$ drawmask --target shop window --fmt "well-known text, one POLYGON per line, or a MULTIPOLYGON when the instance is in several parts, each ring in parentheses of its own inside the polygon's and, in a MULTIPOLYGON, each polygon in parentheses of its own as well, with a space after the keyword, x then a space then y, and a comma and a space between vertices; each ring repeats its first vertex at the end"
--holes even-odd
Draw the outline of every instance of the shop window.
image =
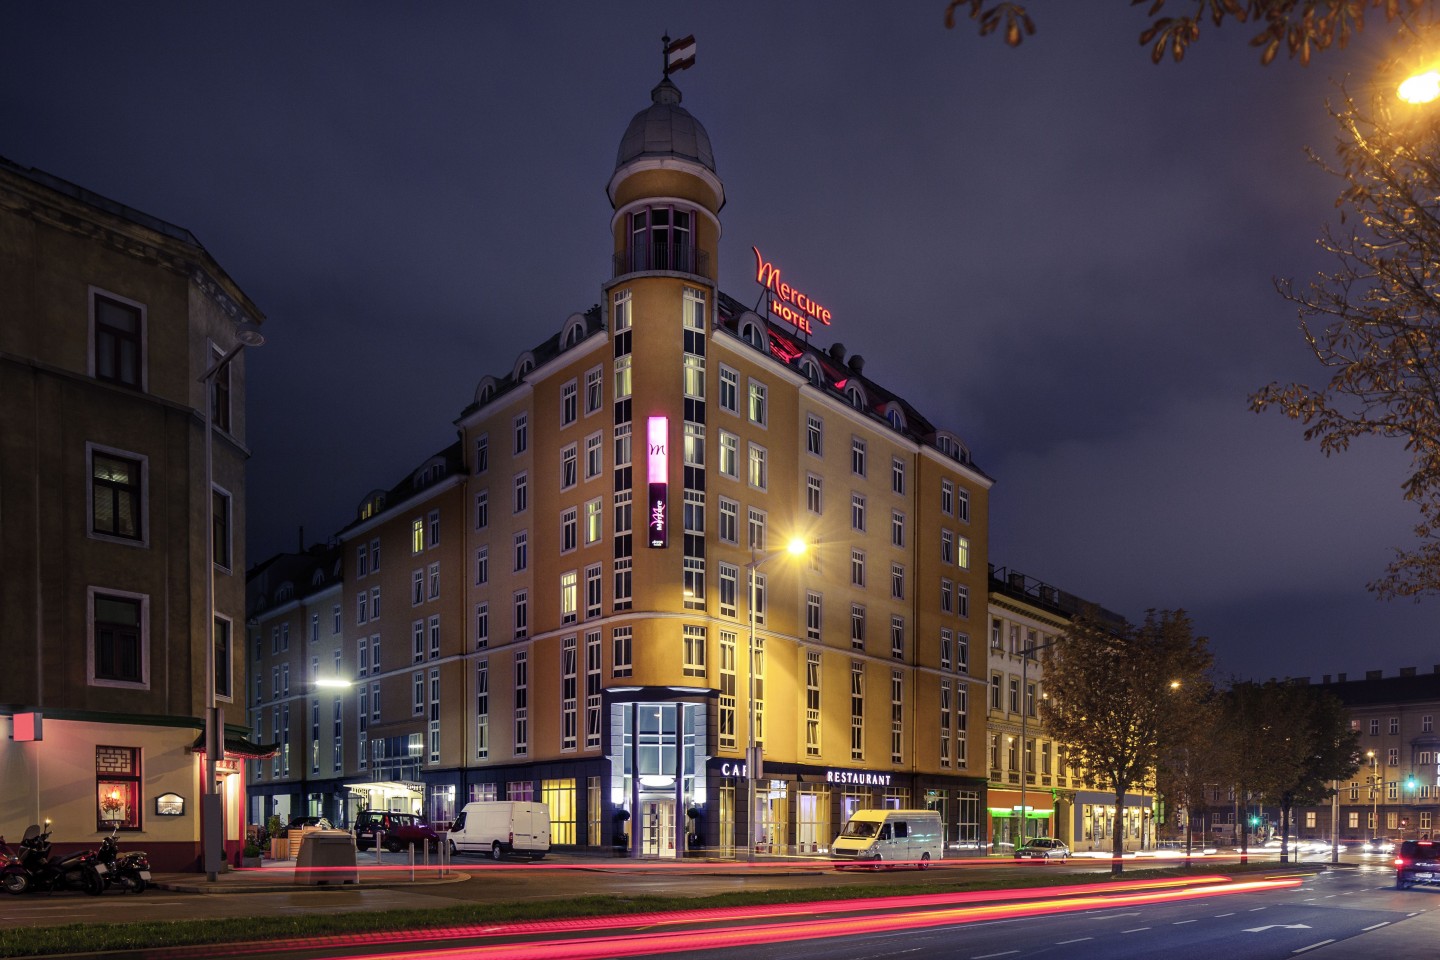
POLYGON ((110 746, 96 746, 97 830, 108 831, 117 826, 123 830, 139 830, 141 826, 140 813, 140 752, 138 748, 110 746))

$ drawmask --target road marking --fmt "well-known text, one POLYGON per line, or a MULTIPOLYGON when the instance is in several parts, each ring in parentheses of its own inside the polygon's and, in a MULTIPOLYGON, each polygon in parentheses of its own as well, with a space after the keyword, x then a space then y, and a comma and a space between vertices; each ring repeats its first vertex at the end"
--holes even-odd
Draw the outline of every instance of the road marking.
POLYGON ((1014 954, 1020 952, 1018 949, 1001 952, 974 956, 971 960, 988 960, 988 958, 992 958, 1014 954))
POLYGON ((1147 926, 1147 927, 1134 928, 1122 931, 1122 934, 1125 934, 1149 930, 1152 928, 1147 926))
POLYGON ((1251 908, 1249 912, 1257 912, 1266 909, 1266 907, 1261 907, 1251 908))
POLYGON ((1173 925, 1180 925, 1198 922, 1198 919, 1187 919, 1189 920, 1176 921, 1171 924, 1173 925))
POLYGON ((1257 933, 1276 928, 1285 929, 1311 929, 1308 925, 1302 924, 1279 924, 1275 925, 1267 925, 1255 928, 1248 928, 1243 932, 1252 932, 1257 933))
POLYGON ((1215 918, 1222 918, 1232 916, 1234 915, 1234 912, 1230 912, 1226 913, 1215 915, 1215 918))
POLYGON ((1292 951, 1292 954, 1298 954, 1335 942, 1333 938, 1330 938, 1292 951))
POLYGON ((1067 945, 1087 941, 1094 939, 1093 937, 1083 937, 1069 940, 1056 942, 1056 945, 1067 945))
POLYGON ((1130 916, 1139 916, 1140 912, 1137 911, 1133 912, 1127 912, 1090 916, 1089 919, 1113 919, 1130 916))
POLYGON ((1367 927, 1362 928, 1362 932, 1368 932, 1379 928, 1388 925, 1390 921, 1384 921, 1367 927))

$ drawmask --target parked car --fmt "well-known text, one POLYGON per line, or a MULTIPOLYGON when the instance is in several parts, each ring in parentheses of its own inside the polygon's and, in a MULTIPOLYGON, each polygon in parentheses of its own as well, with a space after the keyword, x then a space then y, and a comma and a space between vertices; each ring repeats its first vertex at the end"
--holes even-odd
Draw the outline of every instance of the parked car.
POLYGON ((1400 844, 1394 860, 1397 871, 1396 883, 1397 889, 1403 889, 1417 882, 1440 883, 1440 841, 1428 840, 1407 840, 1400 844))
POLYGON ((1063 863, 1068 859, 1069 853, 1068 847, 1060 840, 1053 838, 1032 838, 1015 850, 1014 855, 1016 859, 1030 858, 1047 860, 1052 859, 1060 859, 1063 863))
POLYGON ((414 814, 385 811, 364 811, 359 814, 355 825, 356 847, 361 850, 373 848, 378 840, 388 851, 397 852, 409 846, 423 844, 431 848, 438 848, 439 836, 424 819, 414 814))

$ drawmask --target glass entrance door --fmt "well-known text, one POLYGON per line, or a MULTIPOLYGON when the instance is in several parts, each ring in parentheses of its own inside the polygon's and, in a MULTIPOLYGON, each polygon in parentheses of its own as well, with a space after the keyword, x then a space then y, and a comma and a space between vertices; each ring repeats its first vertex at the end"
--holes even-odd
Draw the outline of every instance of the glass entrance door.
POLYGON ((652 799, 641 796, 642 821, 641 826, 641 855, 651 857, 676 858, 676 838, 675 803, 673 799, 652 799))

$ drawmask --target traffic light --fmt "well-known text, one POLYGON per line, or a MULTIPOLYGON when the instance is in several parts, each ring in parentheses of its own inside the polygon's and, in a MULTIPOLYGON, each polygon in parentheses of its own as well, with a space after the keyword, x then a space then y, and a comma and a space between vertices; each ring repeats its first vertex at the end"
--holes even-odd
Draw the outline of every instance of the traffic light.
POLYGON ((1253 815, 1249 818, 1249 822, 1252 827, 1258 827, 1261 823, 1262 818, 1258 815, 1253 815))
POLYGON ((1412 774, 1406 779, 1405 788, 1407 792, 1412 793, 1416 792, 1417 788, 1417 781, 1414 775, 1412 774))

